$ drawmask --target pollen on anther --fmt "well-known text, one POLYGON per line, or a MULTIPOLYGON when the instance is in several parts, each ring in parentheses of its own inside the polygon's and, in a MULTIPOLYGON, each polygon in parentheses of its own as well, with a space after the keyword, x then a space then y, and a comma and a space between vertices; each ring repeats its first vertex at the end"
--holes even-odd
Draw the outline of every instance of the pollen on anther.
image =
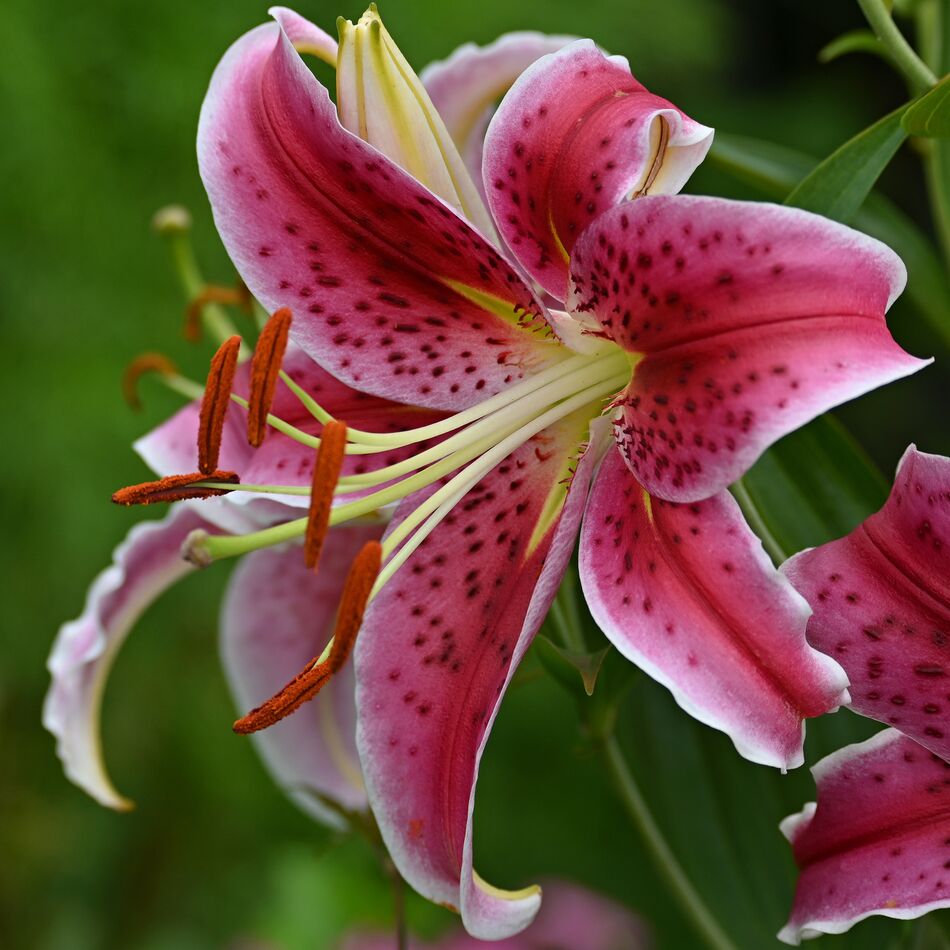
POLYGON ((199 416, 198 448, 199 470, 206 475, 212 473, 217 467, 224 426, 242 338, 236 335, 223 342, 212 359, 199 416))
POLYGON ((126 368, 123 374, 121 385, 123 396, 127 404, 136 411, 140 410, 142 406, 138 393, 137 384, 143 375, 154 372, 166 377, 178 376, 178 369, 172 361, 161 353, 153 352, 146 352, 133 359, 126 368))
POLYGON ((273 401, 277 380, 287 345, 292 316, 289 308, 281 308, 274 313, 261 332, 252 359, 250 391, 248 403, 248 442, 255 447, 262 445, 266 431, 267 418, 273 401))
POLYGON ((337 420, 332 420, 324 427, 314 466, 307 528, 304 545, 304 562, 309 569, 317 569, 329 522, 334 494, 345 457, 346 441, 346 424, 337 420))

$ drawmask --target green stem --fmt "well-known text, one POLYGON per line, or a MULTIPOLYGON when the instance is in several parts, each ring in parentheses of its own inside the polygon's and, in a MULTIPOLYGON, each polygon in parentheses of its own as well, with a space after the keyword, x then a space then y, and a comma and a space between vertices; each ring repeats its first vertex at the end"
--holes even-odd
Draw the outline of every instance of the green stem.
POLYGON ((937 78, 927 65, 923 62, 896 26, 883 0, 857 0, 868 22, 891 56, 895 64, 912 86, 920 92, 936 84, 937 78))
POLYGON ((719 950, 737 950, 736 946, 727 936, 709 910, 677 860, 654 818, 633 777, 616 737, 612 735, 604 739, 602 745, 607 765, 623 804, 633 822, 637 827, 677 900, 709 947, 719 950))
POLYGON ((789 556, 771 532, 768 527, 760 510, 752 498, 743 480, 739 478, 731 487, 732 493, 739 505, 748 523, 760 540, 774 562, 781 565, 789 556))

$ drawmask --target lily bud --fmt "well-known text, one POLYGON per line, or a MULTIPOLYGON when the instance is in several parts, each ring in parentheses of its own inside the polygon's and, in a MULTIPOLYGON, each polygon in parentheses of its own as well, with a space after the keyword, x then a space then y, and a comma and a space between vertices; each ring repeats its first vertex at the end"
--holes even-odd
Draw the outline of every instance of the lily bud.
POLYGON ((378 149, 445 201, 457 209, 489 239, 496 242, 494 226, 453 140, 418 77, 396 45, 380 19, 375 4, 371 5, 356 24, 342 18, 338 19, 339 47, 337 66, 337 98, 340 120, 344 127, 378 149))

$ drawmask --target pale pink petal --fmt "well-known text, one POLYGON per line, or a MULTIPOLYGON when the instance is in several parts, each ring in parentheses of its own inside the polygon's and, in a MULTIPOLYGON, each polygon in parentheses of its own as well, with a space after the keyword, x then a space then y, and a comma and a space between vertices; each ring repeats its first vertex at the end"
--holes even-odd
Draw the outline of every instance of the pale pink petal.
MULTIPOLYGON (((614 901, 579 886, 557 880, 543 881, 544 901, 536 919, 524 932, 491 944, 497 950, 639 950, 652 946, 646 927, 630 910, 614 901)), ((411 950, 476 950, 485 946, 483 941, 454 929, 431 944, 413 940, 410 944, 411 950)), ((342 950, 392 950, 393 934, 354 936, 344 942, 342 950)))
POLYGON ((531 31, 507 33, 484 47, 469 42, 455 50, 446 60, 433 62, 422 71, 420 77, 431 99, 463 157, 477 186, 482 189, 482 156, 485 133, 496 103, 525 69, 542 56, 554 52, 577 38, 568 36, 549 35, 531 31))
POLYGON ((58 754, 68 778, 105 806, 124 811, 133 805, 116 790, 106 770, 101 749, 100 716, 103 691, 115 657, 138 618, 165 590, 194 568, 181 558, 180 546, 191 530, 211 527, 188 507, 175 506, 163 521, 138 523, 115 552, 112 565, 97 577, 90 588, 82 616, 60 627, 48 664, 53 679, 44 703, 42 724, 56 737, 58 754))
POLYGON ((856 712, 890 724, 944 758, 950 759, 950 550, 950 459, 919 452, 911 445, 901 461, 890 497, 882 509, 844 538, 794 556, 781 569, 814 609, 807 631, 809 642, 841 663, 851 679, 851 706, 856 712))
POLYGON ((922 368, 929 362, 908 356, 892 339, 883 315, 905 284, 905 271, 900 259, 882 244, 843 225, 797 209, 712 197, 645 197, 603 214, 574 246, 570 309, 599 318, 604 335, 638 357, 631 383, 622 397, 617 436, 629 465, 651 494, 677 501, 690 501, 713 495, 744 473, 768 445, 831 407, 922 368))
MULTIPOLYGON (((352 561, 365 542, 381 536, 382 526, 358 526, 333 529, 327 537, 318 573, 306 569, 299 545, 255 552, 245 557, 233 572, 221 611, 221 657, 239 711, 242 715, 278 691, 299 672, 311 658, 320 654, 331 636, 343 582, 352 561)), ((327 806, 326 798, 351 811, 367 807, 355 746, 354 678, 352 665, 345 666, 312 702, 280 723, 252 736, 275 782, 304 810, 325 823, 340 824, 340 815, 327 806)))
POLYGON ((297 51, 301 53, 308 53, 332 65, 336 66, 338 47, 337 41, 323 30, 291 9, 280 6, 269 7, 268 13, 278 22, 297 51))
MULTIPOLYGON (((480 939, 499 939, 524 929, 536 915, 541 900, 536 887, 513 893, 497 891, 472 874, 472 817, 479 762, 503 693, 550 605, 569 559, 586 494, 595 451, 589 448, 581 460, 565 502, 562 482, 586 432, 586 420, 574 417, 548 429, 513 453, 483 479, 430 536, 373 601, 355 648, 358 720, 357 741, 370 801, 389 852, 404 878, 427 899, 459 908, 467 931, 480 939), (549 497, 564 505, 547 507, 549 497)), ((397 510, 394 525, 419 501, 410 498, 397 510)))
POLYGON ((590 40, 580 40, 534 62, 513 85, 490 123, 485 142, 483 176, 487 199, 501 234, 527 272, 551 295, 562 301, 568 292, 569 259, 574 243, 597 216, 640 190, 656 193, 677 192, 704 157, 712 141, 712 130, 693 121, 668 101, 650 93, 631 74, 626 58, 605 56, 590 40))
POLYGON ((804 719, 834 710, 848 698, 846 674, 834 661, 808 645, 804 636, 809 607, 771 563, 728 491, 701 502, 680 505, 649 497, 623 462, 619 452, 611 448, 599 469, 584 518, 580 550, 580 575, 591 614, 618 650, 669 689, 681 707, 701 721, 726 732, 746 759, 787 769, 803 763, 804 719))
POLYGON ((216 70, 201 112, 198 140, 199 165, 221 237, 248 287, 268 310, 288 305, 295 313, 292 338, 330 373, 357 388, 414 405, 459 409, 560 358, 562 347, 521 326, 541 319, 540 305, 512 268, 456 213, 369 145, 342 128, 326 90, 316 80, 276 24, 252 30, 231 47, 216 70))
POLYGON ((950 764, 890 728, 865 742, 846 747, 819 762, 813 770, 817 786, 817 803, 782 821, 782 830, 791 842, 800 873, 790 920, 777 936, 790 945, 824 933, 840 934, 871 914, 910 920, 937 908, 950 906, 950 764))

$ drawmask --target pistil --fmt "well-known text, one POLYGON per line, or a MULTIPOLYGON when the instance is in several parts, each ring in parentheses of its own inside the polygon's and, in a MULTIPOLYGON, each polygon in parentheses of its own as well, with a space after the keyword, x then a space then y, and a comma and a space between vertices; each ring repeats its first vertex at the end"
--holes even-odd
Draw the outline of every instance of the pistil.
POLYGON ((227 409, 242 339, 236 335, 223 342, 212 359, 200 410, 198 442, 199 470, 210 475, 217 467, 227 409))

